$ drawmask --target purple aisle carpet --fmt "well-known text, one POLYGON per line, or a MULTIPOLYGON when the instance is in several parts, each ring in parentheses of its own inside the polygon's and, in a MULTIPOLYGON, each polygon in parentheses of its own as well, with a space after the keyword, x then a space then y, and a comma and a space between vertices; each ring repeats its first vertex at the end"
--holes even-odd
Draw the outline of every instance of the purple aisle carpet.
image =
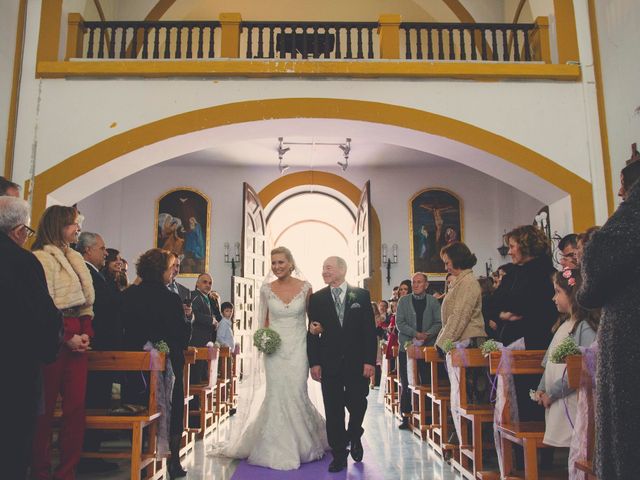
POLYGON ((286 471, 274 470, 249 464, 244 460, 239 463, 231 479, 232 480, 303 480, 366 480, 383 480, 382 474, 373 454, 369 453, 368 445, 363 440, 364 454, 363 462, 355 463, 349 456, 347 469, 337 473, 328 473, 328 467, 332 459, 332 455, 328 452, 322 459, 314 462, 302 464, 298 470, 286 471))

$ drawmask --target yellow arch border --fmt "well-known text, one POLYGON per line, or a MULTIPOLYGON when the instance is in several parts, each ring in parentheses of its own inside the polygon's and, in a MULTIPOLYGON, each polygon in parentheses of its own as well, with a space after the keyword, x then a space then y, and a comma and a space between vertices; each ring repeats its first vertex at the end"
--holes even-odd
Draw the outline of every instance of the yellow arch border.
MULTIPOLYGON (((369 101, 327 98, 287 98, 246 101, 210 107, 171 116, 121 133, 96 144, 70 157, 36 176, 34 184, 32 218, 37 222, 45 208, 48 195, 69 182, 113 160, 151 144, 181 135, 221 126, 271 119, 313 118, 362 121, 405 128, 450 139, 480 149, 526 170, 563 190, 571 196, 574 231, 582 231, 595 223, 595 217, 591 183, 536 152, 508 139, 470 124, 439 115, 411 108, 369 101)), ((357 192, 356 205, 359 198, 359 189, 340 177, 340 181, 329 178, 331 174, 320 172, 311 172, 316 183, 324 180, 350 198, 357 192)), ((263 202, 276 192, 275 186, 270 189, 268 185, 260 194, 263 202)), ((283 182, 292 182, 297 178, 293 175, 283 176, 283 182)), ((374 261, 380 257, 378 245, 374 250, 374 261)), ((374 223, 379 231, 379 222, 376 214, 374 223)), ((312 175, 306 171, 295 175, 312 175)), ((378 279, 373 285, 382 285, 378 279)))
MULTIPOLYGON (((309 170, 294 173, 278 178, 263 188, 258 194, 261 204, 266 207, 274 198, 290 189, 303 185, 318 185, 330 188, 341 193, 351 201, 356 209, 360 201, 361 191, 358 187, 341 176, 326 172, 309 170)), ((370 293, 373 300, 382 300, 381 249, 381 225, 375 208, 371 207, 371 235, 372 239, 371 250, 373 261, 373 272, 369 286, 370 293)))

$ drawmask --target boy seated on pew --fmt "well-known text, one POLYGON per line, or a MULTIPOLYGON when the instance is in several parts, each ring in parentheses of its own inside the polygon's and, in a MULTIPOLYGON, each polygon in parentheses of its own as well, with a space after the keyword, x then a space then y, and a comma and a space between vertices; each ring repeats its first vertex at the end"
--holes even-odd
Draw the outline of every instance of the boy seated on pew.
POLYGON ((595 339, 600 317, 600 312, 586 310, 577 303, 576 294, 582 282, 580 271, 576 269, 565 268, 563 271, 554 273, 554 286, 555 294, 553 298, 558 310, 562 315, 554 327, 554 336, 543 360, 544 373, 534 397, 539 404, 545 407, 545 428, 544 444, 554 447, 570 447, 573 430, 571 422, 574 422, 577 408, 577 396, 575 391, 569 388, 565 372, 566 364, 556 364, 551 361, 551 356, 560 343, 568 337, 572 336, 577 346, 586 347, 591 345, 595 339))

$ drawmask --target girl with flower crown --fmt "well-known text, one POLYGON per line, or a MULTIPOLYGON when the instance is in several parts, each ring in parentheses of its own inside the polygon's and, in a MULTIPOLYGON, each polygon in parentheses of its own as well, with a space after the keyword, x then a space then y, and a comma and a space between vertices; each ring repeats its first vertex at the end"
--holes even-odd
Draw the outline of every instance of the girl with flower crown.
POLYGON ((553 352, 562 341, 571 336, 579 347, 589 347, 595 339, 600 317, 599 311, 587 311, 577 303, 576 294, 582 282, 579 270, 566 268, 562 271, 554 273, 553 280, 555 294, 553 298, 558 310, 562 315, 554 327, 554 336, 543 360, 545 370, 535 395, 539 404, 545 407, 545 416, 546 428, 543 443, 555 447, 570 447, 573 430, 571 423, 575 421, 575 417, 577 406, 577 396, 575 391, 569 388, 565 371, 566 364, 556 364, 551 362, 550 357, 553 352))

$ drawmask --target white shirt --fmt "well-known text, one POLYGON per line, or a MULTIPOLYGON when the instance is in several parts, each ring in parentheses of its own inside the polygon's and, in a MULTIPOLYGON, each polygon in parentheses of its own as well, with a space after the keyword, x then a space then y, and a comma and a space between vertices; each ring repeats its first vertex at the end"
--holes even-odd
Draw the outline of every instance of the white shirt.
POLYGON ((216 337, 216 341, 222 345, 228 346, 233 352, 234 346, 234 341, 232 329, 232 322, 230 319, 223 317, 220 321, 217 330, 216 337))

